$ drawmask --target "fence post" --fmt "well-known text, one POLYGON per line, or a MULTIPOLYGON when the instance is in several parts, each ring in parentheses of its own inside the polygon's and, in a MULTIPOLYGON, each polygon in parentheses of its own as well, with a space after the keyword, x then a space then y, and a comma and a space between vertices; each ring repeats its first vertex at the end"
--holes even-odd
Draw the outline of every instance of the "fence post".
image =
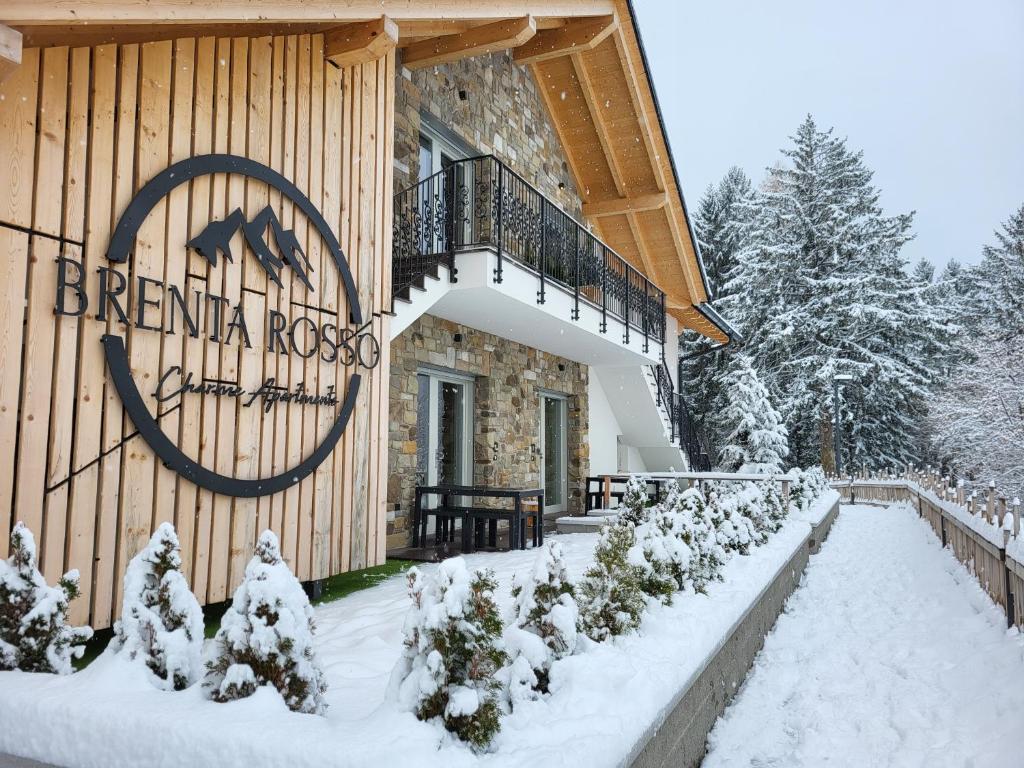
POLYGON ((1012 503, 1013 527, 1013 535, 1015 539, 1020 535, 1021 521, 1021 500, 1015 496, 1012 503))
POLYGON ((496 229, 497 231, 496 243, 497 247, 497 264, 494 273, 494 281, 499 284, 503 282, 503 241, 504 187, 504 167, 500 161, 496 161, 498 169, 498 186, 497 215, 496 229))
POLYGON ((546 304, 546 288, 545 284, 546 260, 546 222, 547 202, 545 196, 540 196, 541 210, 540 239, 540 251, 538 259, 538 267, 540 284, 540 288, 537 295, 537 303, 541 305, 546 304))
POLYGON ((581 249, 580 242, 581 228, 573 221, 572 225, 575 229, 574 261, 575 265, 574 292, 574 307, 571 313, 573 321, 578 321, 580 316, 580 311, 579 307, 580 299, 580 281, 581 249))
POLYGON ((607 255, 603 242, 601 245, 601 253, 602 257, 601 264, 602 288, 602 319, 600 325, 600 331, 602 334, 607 332, 607 274, 608 270, 607 265, 607 255))
POLYGON ((995 480, 990 481, 989 490, 987 497, 986 506, 984 511, 984 515, 987 522, 991 523, 995 512, 995 480))
POLYGON ((782 482, 782 493, 785 510, 788 516, 790 506, 790 483, 789 479, 784 479, 782 482))

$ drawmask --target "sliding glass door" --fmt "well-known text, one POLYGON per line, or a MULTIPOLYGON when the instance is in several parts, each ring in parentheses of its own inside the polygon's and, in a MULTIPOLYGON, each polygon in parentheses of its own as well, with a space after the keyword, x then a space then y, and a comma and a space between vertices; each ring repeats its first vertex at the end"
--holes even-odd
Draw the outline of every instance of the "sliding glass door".
POLYGON ((540 429, 541 459, 541 480, 545 495, 545 512, 563 513, 567 511, 568 484, 567 469, 567 401, 563 396, 541 394, 541 422, 540 429))
POLYGON ((467 485, 472 483, 472 445, 473 435, 472 420, 473 386, 472 379, 441 373, 421 372, 419 376, 417 441, 418 465, 421 482, 430 485, 467 485))

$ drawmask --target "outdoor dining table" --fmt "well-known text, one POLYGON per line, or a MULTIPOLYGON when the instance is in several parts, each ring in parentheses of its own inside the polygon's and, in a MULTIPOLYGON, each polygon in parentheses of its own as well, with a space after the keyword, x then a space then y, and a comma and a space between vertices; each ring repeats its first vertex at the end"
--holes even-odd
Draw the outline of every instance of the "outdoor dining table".
POLYGON ((500 520, 509 520, 509 549, 525 549, 528 511, 524 510, 524 501, 533 498, 537 499, 532 541, 534 547, 543 544, 543 523, 544 491, 540 488, 517 488, 452 485, 440 485, 416 486, 413 520, 413 547, 426 545, 428 522, 431 515, 435 517, 436 540, 442 536, 446 539, 454 533, 454 520, 461 520, 462 552, 472 552, 475 546, 483 546, 483 523, 488 523, 488 546, 497 546, 497 525, 500 520), (477 506, 474 502, 482 498, 509 499, 513 502, 511 508, 477 506), (433 507, 425 507, 424 503, 427 496, 440 496, 440 503, 433 507), (468 499, 468 504, 461 502, 468 499))

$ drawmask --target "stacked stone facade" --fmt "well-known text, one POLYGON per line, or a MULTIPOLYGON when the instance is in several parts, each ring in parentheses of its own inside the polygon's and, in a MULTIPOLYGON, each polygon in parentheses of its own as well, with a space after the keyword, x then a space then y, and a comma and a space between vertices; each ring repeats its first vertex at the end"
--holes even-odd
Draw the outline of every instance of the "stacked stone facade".
POLYGON ((417 183, 419 170, 419 137, 422 111, 430 112, 480 154, 493 154, 535 186, 547 197, 581 221, 581 202, 561 144, 551 123, 539 89, 529 69, 514 62, 507 51, 414 71, 399 68, 396 81, 395 190, 399 191, 417 183))
POLYGON ((583 487, 589 466, 588 421, 588 366, 430 315, 423 315, 391 343, 391 364, 388 505, 388 549, 405 546, 410 542, 412 509, 417 478, 417 421, 418 373, 423 367, 473 376, 474 484, 510 487, 537 487, 540 483, 540 447, 541 395, 543 391, 566 394, 568 415, 568 511, 575 514, 583 511, 583 487))

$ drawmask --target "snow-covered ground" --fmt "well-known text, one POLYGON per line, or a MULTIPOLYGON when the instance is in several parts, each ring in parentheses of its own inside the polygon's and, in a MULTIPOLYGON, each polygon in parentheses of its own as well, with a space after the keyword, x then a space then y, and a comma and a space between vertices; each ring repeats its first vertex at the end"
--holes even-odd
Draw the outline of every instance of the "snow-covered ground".
MULTIPOLYGON (((504 720, 493 753, 479 757, 449 738, 438 725, 419 721, 387 697, 388 680, 402 649, 402 624, 409 606, 404 579, 399 577, 317 609, 316 648, 329 685, 326 717, 289 713, 277 693, 264 689, 248 699, 223 705, 206 700, 197 686, 179 693, 157 690, 121 657, 106 654, 82 672, 66 677, 0 672, 0 750, 65 765, 104 768, 123 766, 348 766, 391 765, 422 766, 600 766, 619 764, 809 533, 809 520, 817 521, 838 498, 831 490, 810 512, 789 518, 782 530, 749 556, 735 557, 723 568, 724 582, 711 584, 708 595, 678 594, 673 605, 650 607, 639 633, 596 646, 557 663, 552 670, 550 698, 521 705, 504 720)), ((470 556, 469 567, 493 567, 500 583, 498 604, 508 610, 513 572, 531 567, 537 554, 527 551, 470 556)), ((561 536, 571 578, 578 579, 590 562, 597 534, 561 536)))
POLYGON ((804 585, 792 596, 740 693, 712 731, 705 768, 728 766, 970 766, 974 768, 1024 766, 1024 642, 1016 631, 1006 631, 1005 617, 909 507, 844 507, 826 543, 807 568, 804 585))

